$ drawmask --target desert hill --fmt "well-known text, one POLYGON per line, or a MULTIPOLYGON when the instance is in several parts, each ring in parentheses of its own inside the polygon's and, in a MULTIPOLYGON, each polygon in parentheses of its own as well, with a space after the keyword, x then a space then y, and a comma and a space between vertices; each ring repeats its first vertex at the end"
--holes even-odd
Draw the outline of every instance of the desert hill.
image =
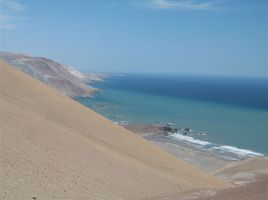
POLYGON ((0 62, 0 113, 1 117, 0 126, 0 181, 0 199, 81 199, 105 199, 109 200, 124 199, 154 199, 176 194, 179 195, 193 190, 223 188, 230 186, 228 183, 195 168, 177 159, 163 150, 125 129, 114 124, 100 115, 74 101, 66 96, 5 63, 0 62))

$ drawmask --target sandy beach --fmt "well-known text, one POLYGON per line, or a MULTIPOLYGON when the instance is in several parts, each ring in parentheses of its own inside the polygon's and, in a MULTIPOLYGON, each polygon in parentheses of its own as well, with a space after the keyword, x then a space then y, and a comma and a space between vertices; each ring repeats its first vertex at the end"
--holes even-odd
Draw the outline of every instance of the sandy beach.
POLYGON ((164 149, 175 156, 179 159, 183 160, 205 171, 210 172, 221 168, 233 162, 233 161, 216 155, 212 153, 207 152, 188 147, 177 142, 173 139, 166 138, 166 133, 161 130, 161 126, 157 125, 122 125, 124 127, 140 136, 164 149))
POLYGON ((233 161, 216 155, 212 153, 195 150, 194 148, 190 148, 180 144, 173 140, 165 138, 166 134, 159 125, 122 125, 126 128, 140 136, 164 149, 178 158, 186 162, 233 184, 233 187, 221 190, 196 190, 186 193, 182 196, 175 195, 162 198, 168 200, 174 200, 178 199, 189 200, 224 200, 228 199, 239 200, 264 200, 268 199, 268 156, 260 157, 256 157, 239 161, 233 161))

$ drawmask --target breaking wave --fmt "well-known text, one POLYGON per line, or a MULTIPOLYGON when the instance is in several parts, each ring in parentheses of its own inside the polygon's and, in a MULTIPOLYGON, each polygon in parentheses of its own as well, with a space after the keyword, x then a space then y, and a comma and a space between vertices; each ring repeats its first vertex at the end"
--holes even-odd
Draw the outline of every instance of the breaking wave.
POLYGON ((265 156, 261 153, 257 152, 247 149, 244 149, 232 146, 224 145, 217 144, 202 140, 196 139, 190 136, 186 136, 180 133, 175 133, 167 136, 168 138, 177 140, 186 143, 199 149, 211 152, 216 154, 217 155, 233 160, 238 160, 259 156, 265 156))

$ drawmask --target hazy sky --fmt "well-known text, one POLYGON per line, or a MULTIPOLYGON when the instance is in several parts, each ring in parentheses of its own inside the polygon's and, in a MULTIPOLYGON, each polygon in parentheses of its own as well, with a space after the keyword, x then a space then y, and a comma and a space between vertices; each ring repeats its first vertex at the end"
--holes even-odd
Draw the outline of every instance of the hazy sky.
POLYGON ((22 52, 38 56, 44 56, 66 64, 74 66, 84 71, 134 72, 147 73, 204 74, 210 74, 240 76, 268 76, 268 0, 262 0, 121 0, 0 0, 1 4, 0 19, 1 39, 0 50, 22 52))

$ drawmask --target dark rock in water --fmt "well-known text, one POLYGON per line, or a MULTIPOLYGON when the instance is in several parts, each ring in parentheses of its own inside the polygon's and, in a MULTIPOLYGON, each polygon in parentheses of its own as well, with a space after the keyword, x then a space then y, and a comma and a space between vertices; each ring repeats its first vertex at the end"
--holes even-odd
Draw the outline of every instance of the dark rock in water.
POLYGON ((161 128, 164 129, 162 130, 169 132, 171 132, 172 128, 168 126, 165 126, 161 128))
POLYGON ((152 135, 156 135, 167 136, 174 133, 178 133, 179 128, 168 127, 170 126, 153 125, 146 125, 123 124, 119 122, 118 124, 120 124, 122 126, 135 133, 143 134, 144 133, 151 133, 152 135))
POLYGON ((175 133, 179 130, 177 128, 173 128, 169 126, 165 126, 161 127, 161 128, 164 132, 175 133))
POLYGON ((188 135, 188 133, 186 132, 181 133, 184 135, 188 135))
POLYGON ((192 130, 190 128, 186 128, 183 130, 190 132, 192 130))

